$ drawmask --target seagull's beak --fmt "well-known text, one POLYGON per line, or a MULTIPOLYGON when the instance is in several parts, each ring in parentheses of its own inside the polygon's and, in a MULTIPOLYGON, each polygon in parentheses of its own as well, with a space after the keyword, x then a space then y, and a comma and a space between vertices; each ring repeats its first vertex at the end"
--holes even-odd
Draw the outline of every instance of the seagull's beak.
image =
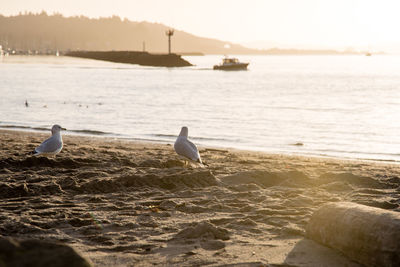
POLYGON ((65 128, 61 128, 61 130, 68 130, 65 128))

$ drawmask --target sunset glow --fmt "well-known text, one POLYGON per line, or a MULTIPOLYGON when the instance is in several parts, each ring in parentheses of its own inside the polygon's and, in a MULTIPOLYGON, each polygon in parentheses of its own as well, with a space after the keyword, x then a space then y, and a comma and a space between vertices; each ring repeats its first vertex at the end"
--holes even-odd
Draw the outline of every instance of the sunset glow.
POLYGON ((57 12, 67 16, 82 15, 92 17, 106 17, 114 15, 134 21, 145 21, 161 23, 196 35, 249 45, 262 46, 259 48, 265 48, 277 46, 289 47, 328 48, 344 49, 348 48, 392 50, 400 43, 400 37, 396 32, 396 28, 400 23, 400 17, 397 13, 400 8, 400 2, 392 0, 379 1, 375 0, 345 0, 331 1, 309 0, 293 1, 287 0, 213 1, 209 0, 199 1, 162 1, 158 0, 142 1, 119 0, 113 1, 100 0, 96 1, 52 1, 48 0, 36 1, 15 0, 3 3, 1 14, 6 15, 15 15, 21 12, 38 12, 45 11, 50 14, 57 12))
POLYGON ((0 0, 0 266, 94 266, 99 267, 124 266, 400 266, 400 74, 399 0, 78 0, 0 0))

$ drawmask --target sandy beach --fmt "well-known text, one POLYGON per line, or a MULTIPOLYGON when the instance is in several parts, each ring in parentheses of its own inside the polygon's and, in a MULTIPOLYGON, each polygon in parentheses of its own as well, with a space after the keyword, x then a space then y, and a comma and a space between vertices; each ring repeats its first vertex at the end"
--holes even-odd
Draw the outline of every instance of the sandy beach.
POLYGON ((55 158, 35 157, 27 155, 50 134, 0 130, 0 235, 5 237, 30 238, 62 242, 74 248, 96 266, 361 266, 340 253, 305 238, 305 228, 313 212, 325 203, 347 201, 399 212, 400 208, 400 165, 380 162, 344 160, 325 158, 293 156, 200 147, 201 157, 208 166, 192 164, 188 166, 175 153, 172 145, 137 142, 108 138, 97 138, 77 136, 64 136, 64 149, 55 158))

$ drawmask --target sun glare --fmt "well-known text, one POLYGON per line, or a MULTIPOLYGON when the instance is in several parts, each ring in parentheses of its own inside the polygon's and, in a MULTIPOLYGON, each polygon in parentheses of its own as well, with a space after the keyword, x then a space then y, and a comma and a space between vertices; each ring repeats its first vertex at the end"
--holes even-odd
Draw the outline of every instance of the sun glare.
POLYGON ((217 39, 229 42, 244 44, 261 40, 293 47, 301 47, 326 48, 362 47, 391 44, 393 46, 400 42, 400 35, 396 33, 396 28, 400 23, 400 17, 397 12, 400 8, 400 2, 392 0, 339 0, 335 1, 319 0, 302 0, 296 1, 284 0, 214 1, 209 0, 199 1, 181 1, 177 0, 165 1, 150 0, 146 1, 136 1, 120 0, 112 2, 101 0, 101 4, 89 0, 82 3, 77 0, 72 0, 67 3, 60 1, 42 1, 42 6, 21 0, 15 0, 2 7, 2 15, 14 15, 24 11, 39 12, 43 10, 50 14, 57 12, 67 16, 84 15, 92 18, 105 17, 114 15, 134 21, 145 21, 163 24, 198 36, 217 39))

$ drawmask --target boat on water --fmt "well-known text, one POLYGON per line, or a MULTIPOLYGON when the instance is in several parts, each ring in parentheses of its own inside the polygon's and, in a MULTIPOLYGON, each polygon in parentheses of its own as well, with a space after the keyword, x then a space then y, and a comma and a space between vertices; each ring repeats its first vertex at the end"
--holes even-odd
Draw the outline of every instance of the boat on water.
POLYGON ((236 58, 234 58, 224 57, 222 63, 218 65, 214 65, 213 69, 216 70, 247 70, 247 65, 248 67, 249 63, 238 62, 240 61, 236 58))

